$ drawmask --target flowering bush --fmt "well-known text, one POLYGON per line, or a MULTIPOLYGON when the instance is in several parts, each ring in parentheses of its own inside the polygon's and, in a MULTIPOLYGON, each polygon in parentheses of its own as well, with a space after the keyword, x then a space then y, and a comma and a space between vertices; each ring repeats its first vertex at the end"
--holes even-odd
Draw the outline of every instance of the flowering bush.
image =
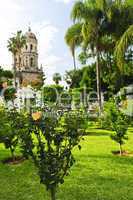
MULTIPOLYGON (((85 117, 83 113, 79 111, 70 111, 60 115, 53 113, 55 114, 49 112, 45 113, 38 112, 32 113, 31 118, 30 132, 32 136, 28 138, 31 145, 25 146, 27 150, 27 154, 31 156, 34 162, 38 169, 38 173, 40 177, 40 182, 45 185, 47 189, 51 194, 51 200, 55 200, 55 196, 58 185, 64 183, 64 177, 69 174, 69 171, 75 161, 72 151, 75 146, 81 148, 79 144, 86 127, 86 122, 85 117)), ((27 137, 23 142, 27 142, 27 137)))

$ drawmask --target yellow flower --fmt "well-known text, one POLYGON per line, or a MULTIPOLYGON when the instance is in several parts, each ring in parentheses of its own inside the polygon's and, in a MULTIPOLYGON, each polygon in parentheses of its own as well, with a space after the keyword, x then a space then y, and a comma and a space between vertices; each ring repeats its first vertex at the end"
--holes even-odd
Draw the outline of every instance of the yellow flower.
POLYGON ((123 100, 125 101, 122 101, 122 108, 126 109, 128 105, 128 104, 127 100, 123 100))
POLYGON ((4 89, 7 88, 8 85, 7 82, 3 82, 2 85, 2 86, 4 89))
POLYGON ((41 111, 37 111, 39 112, 32 113, 32 117, 34 121, 38 121, 42 116, 42 112, 41 111))

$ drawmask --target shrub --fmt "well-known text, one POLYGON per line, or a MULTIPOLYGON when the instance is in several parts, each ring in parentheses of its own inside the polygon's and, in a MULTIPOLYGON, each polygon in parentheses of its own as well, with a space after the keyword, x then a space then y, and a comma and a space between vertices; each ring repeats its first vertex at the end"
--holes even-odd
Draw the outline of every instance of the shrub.
MULTIPOLYGON (((1 118, 0 123, 0 143, 4 143, 5 147, 5 148, 10 149, 12 160, 15 161, 15 151, 17 146, 20 141, 20 138, 22 142, 22 135, 24 138, 24 133, 26 138, 27 138, 29 127, 28 120, 28 116, 25 114, 21 112, 18 112, 16 109, 8 110, 1 106, 0 109, 0 114, 1 118)), ((25 152, 23 150, 22 152, 25 157, 25 155, 27 156, 25 152)), ((27 142, 28 144, 26 145, 29 145, 28 141, 27 142)), ((23 147, 23 144, 20 145, 23 147)))
POLYGON ((55 200, 56 191, 59 184, 62 184, 64 181, 64 177, 69 174, 69 171, 73 164, 74 164, 75 160, 72 153, 73 147, 77 146, 81 148, 79 144, 85 129, 86 121, 84 115, 80 112, 75 112, 69 111, 71 112, 67 112, 60 116, 48 112, 43 114, 40 112, 33 113, 32 116, 33 120, 31 120, 31 136, 33 133, 33 137, 29 138, 31 145, 26 147, 27 148, 28 155, 30 155, 34 161, 34 162, 38 169, 38 173, 40 177, 40 182, 45 185, 47 190, 51 192, 51 200, 55 200))
POLYGON ((107 121, 107 123, 110 129, 112 129, 114 131, 111 135, 111 138, 119 144, 120 150, 120 155, 122 155, 122 145, 124 144, 125 140, 127 140, 128 139, 127 134, 128 127, 129 125, 128 121, 128 117, 122 112, 115 102, 115 101, 111 100, 113 101, 108 102, 105 106, 105 114, 107 121))
POLYGON ((16 147, 18 143, 17 131, 19 131, 16 128, 17 123, 16 118, 17 120, 17 112, 15 111, 9 111, 4 108, 1 107, 0 112, 1 119, 0 122, 0 142, 5 144, 5 148, 10 149, 11 155, 14 162, 15 158, 15 154, 14 154, 16 147))
POLYGON ((56 103, 58 99, 58 95, 60 95, 63 91, 63 87, 59 85, 52 85, 50 86, 45 86, 43 89, 43 98, 45 103, 48 102, 56 103))
POLYGON ((12 87, 8 88, 4 91, 4 97, 6 101, 10 101, 11 100, 12 101, 16 98, 15 93, 16 93, 16 89, 12 87))

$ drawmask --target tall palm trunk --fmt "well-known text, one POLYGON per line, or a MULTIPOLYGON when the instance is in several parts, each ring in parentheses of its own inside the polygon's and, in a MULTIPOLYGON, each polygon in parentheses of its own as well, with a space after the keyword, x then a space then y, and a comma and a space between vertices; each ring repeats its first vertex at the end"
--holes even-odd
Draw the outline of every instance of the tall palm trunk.
POLYGON ((96 69, 97 83, 97 92, 98 100, 100 115, 102 111, 102 105, 101 90, 101 78, 100 74, 101 70, 100 63, 100 57, 98 47, 96 49, 96 69))
POLYGON ((17 88, 16 75, 16 55, 15 54, 13 55, 14 57, 13 69, 14 73, 13 72, 14 75, 14 87, 17 88))
POLYGON ((56 200, 56 188, 52 188, 50 192, 51 192, 51 200, 56 200))
POLYGON ((73 57, 73 62, 74 70, 78 69, 77 68, 76 65, 76 60, 75 51, 74 49, 72 53, 73 57))
POLYGON ((22 82, 21 77, 21 73, 20 68, 21 70, 21 61, 20 52, 19 55, 19 73, 18 71, 19 77, 19 84, 20 86, 22 82))

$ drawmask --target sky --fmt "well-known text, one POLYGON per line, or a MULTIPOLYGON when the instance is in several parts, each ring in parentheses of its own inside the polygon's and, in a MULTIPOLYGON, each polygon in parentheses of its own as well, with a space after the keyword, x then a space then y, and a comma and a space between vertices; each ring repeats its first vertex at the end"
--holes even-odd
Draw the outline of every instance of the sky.
POLYGON ((73 69, 73 63, 71 54, 69 49, 64 40, 64 36, 67 29, 72 23, 70 19, 70 14, 74 0, 1 0, 0 13, 0 65, 6 69, 11 69, 12 65, 12 57, 10 52, 8 52, 7 46, 7 42, 10 37, 19 30, 22 30, 24 34, 28 29, 29 25, 33 31, 36 35, 38 40, 39 65, 43 64, 42 65, 47 78, 46 81, 47 85, 52 83, 52 76, 55 72, 59 72, 63 75, 67 69, 68 70, 73 69))

